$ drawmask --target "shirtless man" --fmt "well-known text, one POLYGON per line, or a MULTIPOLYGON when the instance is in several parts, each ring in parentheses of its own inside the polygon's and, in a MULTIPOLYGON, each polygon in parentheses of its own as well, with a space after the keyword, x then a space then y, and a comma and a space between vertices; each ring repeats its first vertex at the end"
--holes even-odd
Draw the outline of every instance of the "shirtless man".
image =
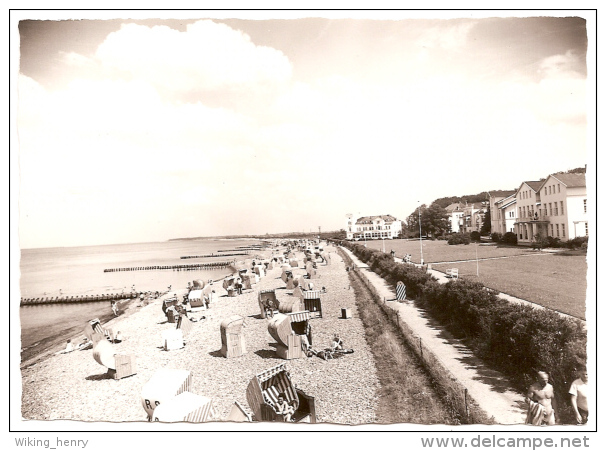
POLYGON ((528 390, 526 399, 529 405, 528 416, 527 414, 526 424, 541 425, 545 424, 550 425, 554 425, 559 419, 556 413, 556 402, 555 400, 553 386, 548 383, 549 377, 547 373, 543 371, 537 371, 537 382, 533 383, 528 390))

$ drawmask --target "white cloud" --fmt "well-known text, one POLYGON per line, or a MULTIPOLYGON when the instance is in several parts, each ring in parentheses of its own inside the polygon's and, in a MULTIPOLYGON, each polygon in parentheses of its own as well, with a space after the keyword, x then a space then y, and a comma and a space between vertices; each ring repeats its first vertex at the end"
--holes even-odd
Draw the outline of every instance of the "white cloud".
POLYGON ((180 32, 164 26, 147 27, 133 24, 123 25, 119 31, 110 34, 95 54, 102 66, 124 75, 147 81, 160 89, 170 92, 186 92, 202 90, 213 90, 229 88, 248 89, 257 84, 277 84, 286 82, 290 79, 292 67, 289 61, 281 52, 267 47, 255 46, 248 36, 225 25, 203 20, 187 26, 186 32, 180 32))

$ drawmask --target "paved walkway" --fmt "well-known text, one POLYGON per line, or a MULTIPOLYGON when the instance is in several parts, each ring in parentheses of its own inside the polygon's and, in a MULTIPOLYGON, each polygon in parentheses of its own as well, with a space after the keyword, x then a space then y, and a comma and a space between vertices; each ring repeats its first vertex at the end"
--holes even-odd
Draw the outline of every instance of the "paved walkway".
MULTIPOLYGON (((444 330, 421 309, 416 307, 410 302, 386 301, 387 305, 398 312, 401 321, 405 322, 417 337, 422 339, 424 346, 430 349, 452 373, 467 389, 469 394, 488 415, 493 417, 496 424, 523 424, 526 416, 524 396, 516 392, 503 374, 489 368, 466 347, 461 340, 456 339, 444 330)), ((363 271, 380 295, 386 299, 395 299, 395 291, 386 281, 369 269, 368 265, 361 262, 351 251, 342 247, 359 269, 363 271)), ((437 272, 436 278, 443 283, 450 279, 445 278, 443 273, 437 272)))

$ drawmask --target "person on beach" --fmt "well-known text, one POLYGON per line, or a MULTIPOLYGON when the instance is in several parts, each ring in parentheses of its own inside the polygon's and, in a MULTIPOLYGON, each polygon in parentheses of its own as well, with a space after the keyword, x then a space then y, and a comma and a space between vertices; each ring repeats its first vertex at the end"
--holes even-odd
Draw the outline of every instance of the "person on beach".
POLYGON ((236 280, 235 285, 236 290, 238 295, 240 295, 242 294, 242 290, 243 286, 241 278, 238 277, 236 280))
POLYGON ((529 387, 526 398, 528 405, 528 411, 526 420, 526 424, 539 425, 554 425, 559 419, 556 412, 556 404, 553 387, 549 382, 549 375, 543 371, 537 371, 537 381, 529 387))
POLYGON ((116 317, 117 315, 118 317, 118 308, 117 303, 116 301, 112 301, 111 305, 112 311, 116 317))
POLYGON ((577 379, 573 381, 569 390, 569 394, 571 395, 571 404, 574 411, 577 424, 586 424, 588 420, 588 403, 587 399, 588 391, 588 376, 586 368, 582 368, 577 371, 577 379))
POLYGON ((335 333, 333 337, 331 347, 333 351, 339 350, 343 350, 344 348, 343 340, 340 338, 339 334, 335 333))
POLYGON ((293 414, 294 414, 294 407, 286 402, 285 395, 282 393, 278 395, 277 402, 275 408, 276 413, 284 416, 284 422, 290 422, 293 414))
POLYGON ((117 331, 117 332, 114 338, 113 342, 116 343, 121 343, 123 339, 120 331, 117 331))
POLYGON ((72 352, 74 350, 73 345, 71 342, 71 339, 68 339, 66 345, 65 349, 62 351, 59 352, 62 353, 64 353, 63 354, 72 352))

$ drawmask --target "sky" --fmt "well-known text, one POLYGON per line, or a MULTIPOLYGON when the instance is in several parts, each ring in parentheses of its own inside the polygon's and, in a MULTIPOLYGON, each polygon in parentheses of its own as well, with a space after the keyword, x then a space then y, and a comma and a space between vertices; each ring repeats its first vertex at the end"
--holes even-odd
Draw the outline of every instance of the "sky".
POLYGON ((17 22, 16 133, 12 146, 18 153, 18 195, 20 248, 28 248, 156 241, 184 237, 340 230, 345 227, 346 215, 392 215, 404 220, 420 203, 429 204, 437 198, 516 188, 524 181, 545 178, 551 173, 594 164, 592 130, 594 55, 588 56, 588 25, 582 14, 542 13, 534 17, 486 16, 464 12, 416 16, 406 11, 386 15, 325 13, 296 19, 279 12, 266 13, 263 19, 244 10, 224 17, 200 10, 194 18, 155 10, 134 19, 119 18, 120 11, 102 19, 82 10, 76 21, 37 14, 17 22))

